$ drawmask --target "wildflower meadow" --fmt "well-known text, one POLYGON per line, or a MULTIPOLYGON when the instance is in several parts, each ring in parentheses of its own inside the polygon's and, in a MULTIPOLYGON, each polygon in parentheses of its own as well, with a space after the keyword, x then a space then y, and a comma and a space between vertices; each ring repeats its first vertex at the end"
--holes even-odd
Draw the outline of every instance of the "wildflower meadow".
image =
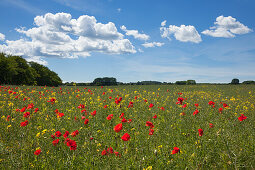
POLYGON ((89 86, 85 87, 77 86, 48 87, 44 86, 0 86, 0 169, 27 169, 31 168, 44 169, 48 168, 53 169, 216 169, 255 169, 255 85, 182 85, 136 86, 89 86))

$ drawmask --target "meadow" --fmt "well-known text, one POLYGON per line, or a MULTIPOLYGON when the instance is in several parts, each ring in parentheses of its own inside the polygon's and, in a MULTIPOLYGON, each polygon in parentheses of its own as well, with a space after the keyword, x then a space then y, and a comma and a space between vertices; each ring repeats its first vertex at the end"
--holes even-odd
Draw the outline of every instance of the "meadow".
POLYGON ((186 85, 182 86, 172 85, 161 85, 159 86, 126 86, 82 87, 75 86, 67 87, 9 86, 0 86, 0 169, 27 169, 31 168, 44 169, 48 168, 55 169, 159 169, 255 169, 255 85, 186 85))

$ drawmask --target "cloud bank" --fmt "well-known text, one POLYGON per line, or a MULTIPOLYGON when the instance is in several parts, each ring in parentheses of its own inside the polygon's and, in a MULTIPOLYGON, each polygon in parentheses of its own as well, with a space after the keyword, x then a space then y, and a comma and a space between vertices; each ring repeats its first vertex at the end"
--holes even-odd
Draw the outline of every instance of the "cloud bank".
POLYGON ((10 54, 27 56, 29 61, 36 61, 42 64, 47 64, 42 58, 45 57, 52 57, 71 58, 86 57, 91 55, 91 52, 98 52, 110 54, 117 54, 136 53, 135 47, 132 44, 128 39, 124 39, 124 34, 119 33, 114 23, 110 22, 105 24, 98 22, 94 16, 83 15, 76 19, 72 18, 71 14, 65 13, 55 13, 57 14, 48 13, 43 16, 38 16, 34 18, 35 27, 28 29, 15 29, 18 32, 27 36, 15 41, 6 40, 6 44, 0 45, 0 51, 10 54))
POLYGON ((127 28, 123 25, 122 24, 121 28, 126 34, 128 36, 132 36, 136 39, 143 40, 145 41, 149 39, 151 37, 148 35, 139 33, 138 30, 127 30, 127 28))

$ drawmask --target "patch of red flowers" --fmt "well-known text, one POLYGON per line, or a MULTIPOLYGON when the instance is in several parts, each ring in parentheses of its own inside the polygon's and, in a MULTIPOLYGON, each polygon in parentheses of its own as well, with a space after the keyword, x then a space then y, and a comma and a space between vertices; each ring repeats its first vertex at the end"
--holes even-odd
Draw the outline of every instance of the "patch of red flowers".
POLYGON ((180 149, 178 147, 174 147, 171 153, 172 154, 176 154, 180 152, 180 149))
POLYGON ((23 127, 28 125, 28 121, 27 120, 25 121, 20 123, 20 126, 23 127))

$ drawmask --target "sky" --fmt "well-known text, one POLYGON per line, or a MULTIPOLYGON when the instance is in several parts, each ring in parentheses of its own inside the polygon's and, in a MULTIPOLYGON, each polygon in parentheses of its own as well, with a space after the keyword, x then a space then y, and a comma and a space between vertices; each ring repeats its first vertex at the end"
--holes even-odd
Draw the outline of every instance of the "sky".
POLYGON ((160 0, 156 1, 150 0, 31 0, 0 0, 0 52, 13 55, 20 55, 28 61, 34 61, 46 66, 58 74, 64 82, 91 82, 98 77, 115 77, 118 82, 156 81, 169 82, 192 79, 199 83, 229 83, 234 78, 238 78, 241 82, 247 80, 255 80, 255 24, 254 20, 255 14, 255 0, 160 0))

